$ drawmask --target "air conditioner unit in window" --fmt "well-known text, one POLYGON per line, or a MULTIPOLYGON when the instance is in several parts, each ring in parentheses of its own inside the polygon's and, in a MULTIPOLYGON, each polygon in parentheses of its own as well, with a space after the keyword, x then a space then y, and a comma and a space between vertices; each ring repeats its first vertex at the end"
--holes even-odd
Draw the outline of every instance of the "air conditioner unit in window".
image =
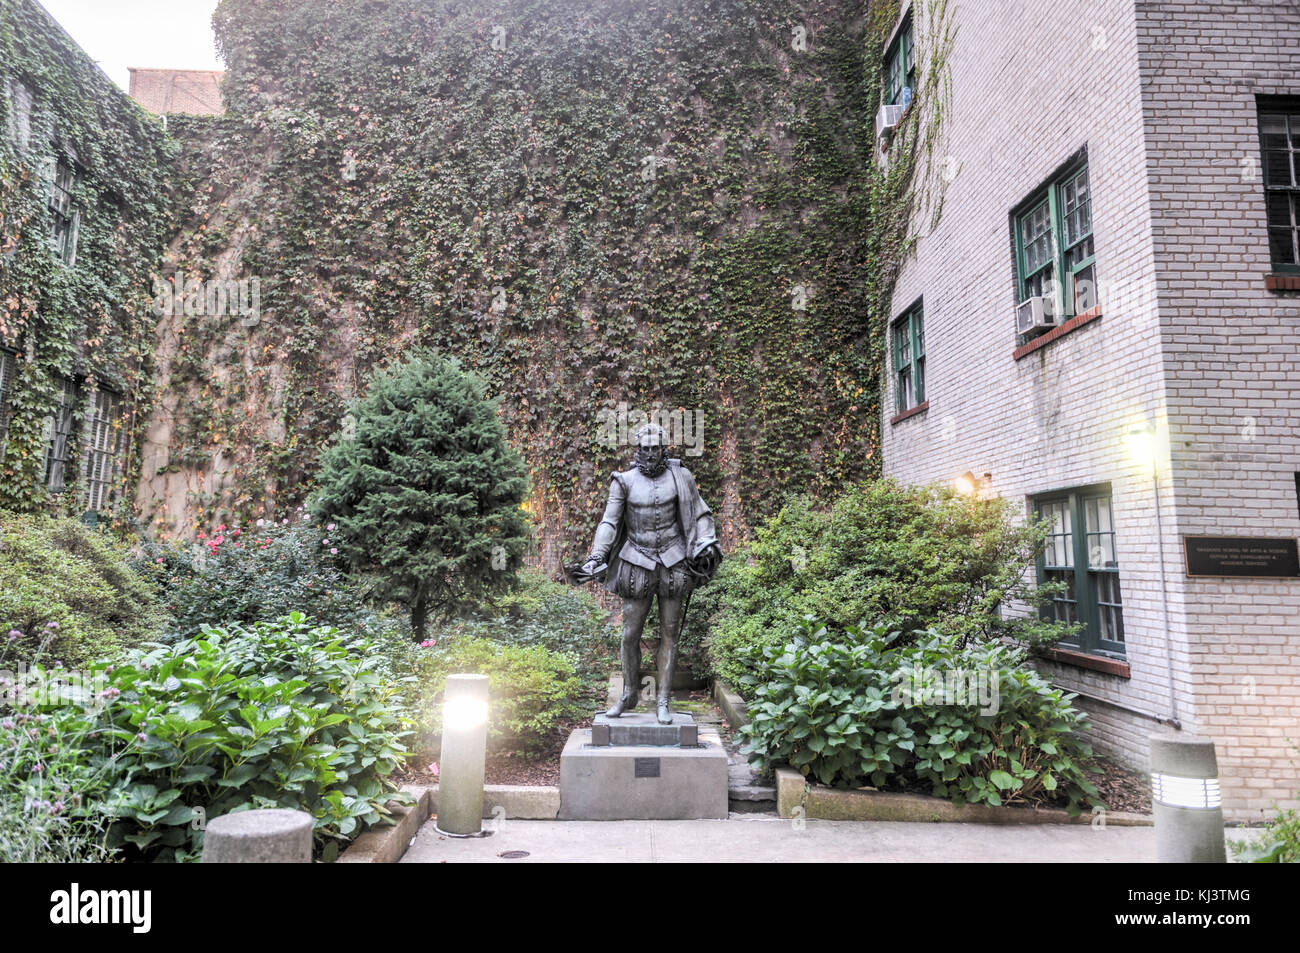
POLYGON ((1023 301, 1018 305, 1016 313, 1016 326, 1018 334, 1026 334, 1036 330, 1055 327, 1057 323, 1055 311, 1055 302, 1051 296, 1036 296, 1023 301))
POLYGON ((902 116, 906 107, 902 105, 882 105, 876 117, 876 135, 878 139, 885 133, 891 131, 896 127, 902 116))

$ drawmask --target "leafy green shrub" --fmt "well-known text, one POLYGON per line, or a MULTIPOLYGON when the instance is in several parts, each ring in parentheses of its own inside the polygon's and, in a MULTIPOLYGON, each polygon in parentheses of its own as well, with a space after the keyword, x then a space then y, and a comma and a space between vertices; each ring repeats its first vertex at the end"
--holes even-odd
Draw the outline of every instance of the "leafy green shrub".
POLYGON ((603 695, 609 673, 616 665, 621 626, 609 622, 606 612, 592 594, 584 589, 552 581, 536 570, 524 570, 519 573, 519 586, 488 606, 484 606, 470 615, 443 620, 437 626, 439 642, 466 637, 487 639, 504 644, 526 647, 539 646, 551 652, 568 654, 575 659, 578 673, 585 685, 603 695))
POLYGON ((300 511, 281 520, 259 519, 246 527, 220 525, 212 536, 200 533, 198 543, 188 547, 176 544, 148 545, 142 571, 153 579, 174 619, 174 630, 185 638, 197 636, 207 625, 248 624, 280 618, 297 610, 318 623, 350 631, 371 631, 390 623, 370 608, 362 587, 343 572, 330 526, 321 527, 300 511))
POLYGON ((1256 842, 1231 842, 1230 846, 1237 862, 1269 863, 1300 863, 1300 810, 1290 808, 1279 812, 1268 824, 1256 842))
POLYGON ((715 581, 698 596, 699 625, 712 626, 708 646, 715 673, 734 683, 753 673, 750 646, 782 646, 785 635, 804 615, 815 615, 835 632, 864 619, 878 619, 891 628, 906 632, 931 628, 958 637, 959 644, 1011 636, 1029 643, 1055 641, 1070 630, 1031 613, 1024 617, 1003 618, 1000 607, 1013 602, 1036 606, 1059 590, 1059 585, 1032 586, 1034 560, 1044 541, 1044 528, 1024 522, 1023 516, 1009 500, 973 501, 944 486, 911 487, 883 480, 849 488, 829 509, 819 509, 809 497, 796 498, 756 532, 755 539, 725 562, 715 581))
POLYGON ((489 746, 491 751, 535 756, 554 748, 563 738, 570 721, 591 712, 582 704, 585 695, 573 655, 551 651, 539 645, 525 646, 504 644, 487 639, 461 637, 442 644, 428 641, 419 647, 411 647, 407 666, 414 674, 418 688, 413 697, 417 721, 429 750, 433 750, 440 740, 443 696, 447 674, 459 673, 486 674, 489 678, 489 746))
POLYGON ((961 803, 1064 802, 1073 814, 1098 793, 1082 768, 1091 751, 1079 735, 1087 726, 1085 715, 1070 705, 1073 695, 1065 695, 1024 664, 1025 650, 997 643, 962 645, 960 636, 929 631, 917 633, 908 645, 884 624, 868 630, 854 625, 835 635, 809 618, 801 622, 792 641, 781 647, 763 646, 751 649, 763 680, 745 677, 753 693, 750 724, 741 730, 751 762, 765 772, 784 762, 823 784, 848 787, 870 785, 879 788, 926 784, 933 795, 961 803))
MULTIPOLYGON (((32 671, 21 678, 9 668, 4 649, 0 651, 0 731, 0 858, 8 862, 40 863, 103 862, 113 859, 115 853, 110 844, 110 824, 116 817, 129 777, 112 758, 122 747, 93 740, 101 726, 93 699, 68 697, 83 704, 29 705, 18 702, 20 690, 42 684, 47 673, 39 658, 32 662, 32 671)), ((30 694, 21 695, 27 701, 33 701, 30 694)))
MULTIPOLYGON (((93 767, 111 764, 112 776, 106 784, 119 795, 111 801, 111 846, 125 848, 128 856, 151 860, 193 860, 201 848, 203 819, 252 808, 289 807, 313 813, 318 846, 328 860, 339 844, 389 816, 386 805, 397 789, 390 776, 406 755, 402 741, 407 723, 393 705, 397 688, 374 672, 374 646, 369 640, 348 638, 333 628, 311 626, 301 614, 294 613, 274 623, 206 629, 200 637, 129 654, 123 662, 94 670, 107 678, 94 707, 51 702, 23 714, 70 720, 79 709, 94 714, 89 727, 74 738, 49 736, 68 757, 93 767)), ((3 796, 16 802, 16 795, 7 786, 3 796)))
POLYGON ((126 649, 157 637, 166 620, 148 583, 131 568, 126 549, 103 533, 91 530, 79 521, 45 516, 0 514, 0 639, 8 639, 8 633, 18 632, 10 647, 10 663, 31 662, 40 654, 80 669, 95 659, 116 657, 126 649))

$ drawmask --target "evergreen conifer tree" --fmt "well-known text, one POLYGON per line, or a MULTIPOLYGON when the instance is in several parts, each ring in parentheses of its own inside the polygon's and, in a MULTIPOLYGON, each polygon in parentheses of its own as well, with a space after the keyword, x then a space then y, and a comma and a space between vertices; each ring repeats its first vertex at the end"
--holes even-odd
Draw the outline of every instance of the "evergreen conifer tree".
POLYGON ((463 369, 456 359, 429 352, 417 352, 395 367, 378 373, 351 412, 353 422, 322 456, 322 467, 311 510, 330 529, 330 538, 353 570, 374 577, 376 595, 404 603, 410 611, 414 639, 424 639, 429 613, 461 609, 511 585, 527 544, 529 528, 520 506, 527 490, 524 460, 506 441, 505 428, 481 378, 463 369))

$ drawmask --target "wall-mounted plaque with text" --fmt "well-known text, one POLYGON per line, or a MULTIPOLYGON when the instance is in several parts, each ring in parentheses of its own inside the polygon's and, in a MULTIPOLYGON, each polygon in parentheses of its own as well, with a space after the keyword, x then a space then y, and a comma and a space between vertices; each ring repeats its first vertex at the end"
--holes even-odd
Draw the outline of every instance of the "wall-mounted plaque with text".
POLYGON ((1300 577, 1300 556, 1295 539, 1276 538, 1199 536, 1184 536, 1186 571, 1189 576, 1247 577, 1300 577))

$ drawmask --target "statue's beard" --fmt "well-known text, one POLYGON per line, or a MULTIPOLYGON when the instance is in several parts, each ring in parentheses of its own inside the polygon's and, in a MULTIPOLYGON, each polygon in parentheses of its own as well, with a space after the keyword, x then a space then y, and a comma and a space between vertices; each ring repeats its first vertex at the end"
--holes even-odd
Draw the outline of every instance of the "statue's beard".
POLYGON ((660 475, 666 470, 667 462, 666 456, 661 456, 657 463, 653 463, 641 454, 637 453, 635 462, 638 469, 645 475, 652 478, 660 475))

